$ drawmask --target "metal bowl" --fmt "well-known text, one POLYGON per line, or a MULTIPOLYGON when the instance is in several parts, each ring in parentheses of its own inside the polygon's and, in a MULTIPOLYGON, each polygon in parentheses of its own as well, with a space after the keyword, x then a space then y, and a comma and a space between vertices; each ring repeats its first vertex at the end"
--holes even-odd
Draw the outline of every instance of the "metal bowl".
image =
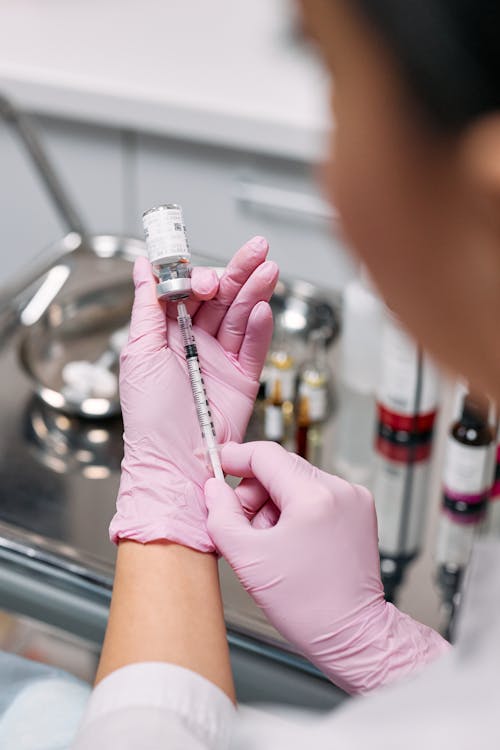
MULTIPOLYGON (((133 285, 131 277, 131 262, 145 251, 144 243, 134 239, 102 235, 88 238, 84 247, 78 245, 73 251, 68 251, 68 237, 61 245, 61 252, 55 253, 56 261, 40 277, 34 287, 35 291, 24 303, 19 318, 25 329, 20 339, 19 354, 23 370, 31 380, 34 390, 43 401, 51 407, 68 414, 92 418, 112 417, 120 413, 118 390, 112 397, 78 397, 68 391, 62 375, 65 365, 76 360, 96 361, 108 347, 111 335, 129 322, 133 298, 133 285)), ((281 280, 271 302, 279 330, 284 331, 290 342, 299 342, 303 350, 311 332, 319 328, 326 330, 328 339, 333 341, 338 331, 338 315, 336 307, 328 302, 328 294, 320 293, 310 284, 296 281, 289 284, 281 280)), ((215 266, 219 273, 223 273, 223 267, 198 254, 192 257, 195 264, 215 266)), ((117 359, 111 369, 117 375, 118 365, 117 359)))
MULTIPOLYGON (((134 239, 102 235, 88 238, 84 248, 78 248, 72 253, 63 254, 47 273, 35 293, 23 308, 19 319, 26 329, 20 340, 19 354, 22 367, 32 382, 34 390, 46 404, 63 412, 86 417, 107 417, 120 414, 118 391, 110 398, 77 397, 69 393, 62 376, 65 365, 76 360, 96 361, 107 348, 111 335, 129 322, 133 296, 133 285, 131 275, 131 261, 145 252, 144 243, 134 239)), ((112 369, 117 372, 118 364, 117 360, 112 369)))
POLYGON ((287 341, 299 364, 304 357, 312 333, 321 330, 326 344, 331 345, 336 339, 340 330, 340 301, 330 292, 318 288, 310 283, 297 280, 289 282, 280 280, 271 301, 275 323, 274 339, 287 341))

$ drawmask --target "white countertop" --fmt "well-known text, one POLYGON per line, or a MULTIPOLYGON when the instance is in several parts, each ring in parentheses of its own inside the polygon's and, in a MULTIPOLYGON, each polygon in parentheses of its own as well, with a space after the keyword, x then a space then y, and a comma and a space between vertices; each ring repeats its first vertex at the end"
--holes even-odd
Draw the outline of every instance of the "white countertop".
POLYGON ((290 38, 291 10, 286 0, 0 0, 0 88, 24 107, 38 113, 254 150, 300 159, 314 159, 319 153, 327 124, 325 76, 310 54, 296 47, 290 38))

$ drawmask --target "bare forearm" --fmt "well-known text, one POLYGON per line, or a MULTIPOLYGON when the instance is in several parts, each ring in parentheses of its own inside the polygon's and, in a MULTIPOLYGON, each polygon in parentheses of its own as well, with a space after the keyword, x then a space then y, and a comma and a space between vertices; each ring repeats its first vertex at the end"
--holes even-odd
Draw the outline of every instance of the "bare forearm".
POLYGON ((141 544, 124 540, 119 546, 113 595, 108 625, 96 681, 100 681, 111 672, 129 664, 147 661, 163 661, 193 670, 218 686, 234 701, 234 692, 218 577, 217 562, 214 555, 201 553, 180 545, 164 543, 141 544))

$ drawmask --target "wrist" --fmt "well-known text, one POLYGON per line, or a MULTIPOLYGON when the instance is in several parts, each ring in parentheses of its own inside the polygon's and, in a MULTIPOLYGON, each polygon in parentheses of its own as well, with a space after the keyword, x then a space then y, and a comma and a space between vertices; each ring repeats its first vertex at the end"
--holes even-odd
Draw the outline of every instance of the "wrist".
POLYGON ((363 694, 406 677, 440 657, 450 649, 450 644, 431 628, 422 624, 399 610, 393 605, 383 600, 375 603, 372 607, 357 618, 357 623, 348 629, 349 639, 340 650, 335 649, 338 656, 327 671, 329 677, 347 692, 353 694, 363 694), (355 672, 351 667, 355 663, 355 672))
POLYGON ((218 590, 218 576, 217 559, 214 553, 198 551, 187 546, 170 542, 158 541, 144 544, 129 540, 123 540, 119 543, 116 570, 117 585, 124 584, 129 598, 142 601, 145 597, 150 596, 156 599, 157 607, 164 610, 183 599, 187 598, 199 607, 204 608, 204 594, 207 589, 218 590), (158 592, 169 583, 159 601, 158 592))
POLYGON ((214 552, 215 548, 206 528, 206 519, 207 513, 202 485, 178 473, 164 469, 160 473, 158 482, 147 481, 146 477, 137 472, 132 472, 124 461, 117 503, 117 509, 109 528, 109 535, 112 542, 117 543, 122 540, 129 540, 145 544, 156 542, 169 542, 189 547, 204 552, 214 552))
POLYGON ((128 664, 146 662, 165 662, 190 669, 208 679, 225 691, 232 698, 232 685, 216 558, 214 554, 200 552, 178 544, 157 542, 146 544, 126 540, 119 543, 114 587, 110 616, 97 682, 113 671, 128 664))
POLYGON ((165 569, 177 575, 180 582, 184 582, 184 578, 189 579, 205 570, 210 570, 217 565, 216 553, 199 551, 186 545, 165 540, 158 540, 146 543, 142 543, 129 539, 123 539, 118 541, 118 553, 117 572, 119 564, 127 569, 127 576, 132 569, 135 575, 142 578, 144 574, 148 576, 153 575, 163 577, 165 569))

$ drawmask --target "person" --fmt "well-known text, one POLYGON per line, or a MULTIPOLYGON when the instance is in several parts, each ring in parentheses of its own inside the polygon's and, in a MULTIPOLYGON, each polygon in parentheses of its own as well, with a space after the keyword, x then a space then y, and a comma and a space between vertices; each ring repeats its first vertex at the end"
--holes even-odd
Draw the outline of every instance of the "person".
MULTIPOLYGON (((268 301, 277 278, 277 267, 265 260, 267 244, 259 237, 236 254, 219 284, 206 274, 191 308, 225 471, 244 479, 236 490, 208 476, 200 445, 173 309, 156 302, 153 277, 146 261, 138 259, 134 272, 136 291, 130 338, 121 362, 121 393, 125 430, 125 451, 120 489, 110 535, 118 545, 116 576, 108 627, 94 690, 73 747, 79 750, 106 748, 240 748, 382 748, 499 748, 500 726, 497 720, 500 607, 500 545, 492 541, 479 546, 472 561, 456 646, 452 650, 438 634, 385 603, 380 580, 375 507, 368 491, 322 472, 270 442, 241 444, 273 326, 268 301), (236 707, 217 574, 216 550, 225 556, 244 586, 279 631, 335 683, 361 697, 322 719, 274 716, 236 707)), ((395 0, 301 0, 304 23, 335 82, 331 93, 335 124, 324 174, 327 193, 341 214, 345 233, 385 298, 414 336, 449 370, 467 377, 474 386, 500 399, 500 361, 496 343, 500 308, 500 6, 486 0, 440 0, 406 3, 395 0)))

